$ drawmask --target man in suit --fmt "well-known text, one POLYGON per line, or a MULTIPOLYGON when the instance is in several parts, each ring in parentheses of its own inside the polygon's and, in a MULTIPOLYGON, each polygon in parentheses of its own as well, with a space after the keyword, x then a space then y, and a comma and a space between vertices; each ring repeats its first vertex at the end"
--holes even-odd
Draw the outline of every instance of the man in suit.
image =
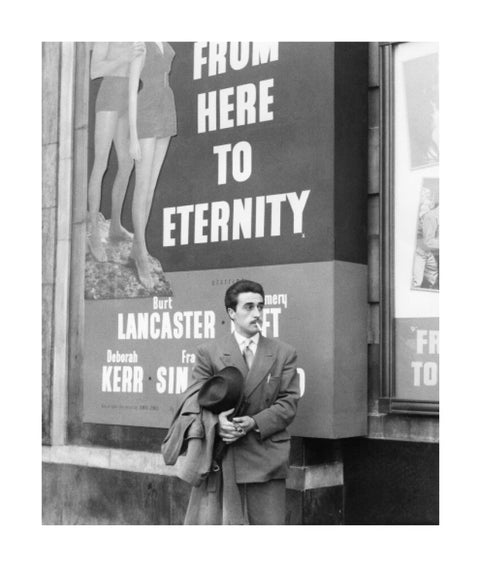
POLYGON ((299 380, 296 368, 296 352, 292 347, 279 341, 263 337, 260 332, 262 321, 265 295, 261 284, 246 280, 239 280, 227 289, 225 297, 225 307, 234 326, 234 332, 220 340, 201 345, 198 349, 193 376, 194 380, 205 380, 227 366, 235 366, 241 371, 245 379, 245 403, 242 415, 229 420, 232 410, 219 414, 218 434, 228 446, 229 458, 233 459, 235 481, 238 486, 246 515, 250 524, 285 524, 286 480, 290 448, 290 436, 286 429, 295 417, 299 395, 299 380))

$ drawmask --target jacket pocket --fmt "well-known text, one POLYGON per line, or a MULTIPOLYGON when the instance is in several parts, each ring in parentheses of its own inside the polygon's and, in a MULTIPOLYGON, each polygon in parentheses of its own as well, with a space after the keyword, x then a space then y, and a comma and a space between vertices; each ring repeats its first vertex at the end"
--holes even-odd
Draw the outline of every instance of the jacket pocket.
POLYGON ((274 442, 281 442, 285 441, 290 440, 291 436, 287 430, 283 430, 273 434, 273 435, 268 438, 274 442))
POLYGON ((280 387, 281 380, 281 376, 272 376, 265 381, 264 395, 265 401, 267 406, 274 402, 278 394, 280 387))

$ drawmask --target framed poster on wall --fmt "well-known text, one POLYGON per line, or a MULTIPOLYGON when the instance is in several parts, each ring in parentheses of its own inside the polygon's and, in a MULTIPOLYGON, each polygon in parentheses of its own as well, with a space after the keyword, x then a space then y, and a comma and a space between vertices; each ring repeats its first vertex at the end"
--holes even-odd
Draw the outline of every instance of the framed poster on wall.
POLYGON ((159 446, 161 431, 168 429, 180 397, 191 382, 198 346, 232 332, 223 301, 227 287, 242 277, 261 282, 266 290, 262 335, 296 345, 302 402, 290 432, 296 437, 335 438, 365 435, 367 428, 367 219, 366 178, 368 110, 368 45, 364 43, 213 42, 77 44, 75 115, 81 131, 75 142, 76 185, 74 215, 81 220, 75 225, 72 277, 74 281, 69 392, 69 439, 74 443, 149 449, 159 446), (115 76, 102 76, 98 61, 131 58, 131 66, 117 68, 115 76), (151 132, 154 116, 167 115, 166 130, 151 132))
POLYGON ((383 190, 382 268, 383 318, 382 322, 383 348, 383 396, 392 412, 407 412, 438 413, 439 389, 439 299, 440 277, 439 228, 439 105, 438 82, 438 43, 400 43, 382 46, 383 190))

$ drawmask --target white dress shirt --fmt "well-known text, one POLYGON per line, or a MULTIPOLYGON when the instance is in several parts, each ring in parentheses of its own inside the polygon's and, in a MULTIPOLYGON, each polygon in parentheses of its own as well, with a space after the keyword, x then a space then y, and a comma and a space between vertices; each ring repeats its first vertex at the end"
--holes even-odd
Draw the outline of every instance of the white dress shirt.
POLYGON ((253 354, 255 356, 260 336, 260 332, 256 333, 255 335, 250 338, 245 337, 234 331, 233 333, 243 356, 246 344, 250 342, 249 347, 253 354))

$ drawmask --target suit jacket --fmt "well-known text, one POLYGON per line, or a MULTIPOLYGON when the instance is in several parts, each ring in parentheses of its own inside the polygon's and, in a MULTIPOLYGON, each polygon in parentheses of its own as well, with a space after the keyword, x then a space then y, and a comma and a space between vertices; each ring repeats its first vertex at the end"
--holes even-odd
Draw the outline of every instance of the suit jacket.
POLYGON ((229 446, 233 460, 236 483, 264 482, 273 479, 282 479, 287 477, 290 446, 290 436, 286 428, 294 419, 300 394, 298 375, 296 369, 296 352, 291 346, 276 340, 260 337, 253 363, 249 371, 234 336, 231 334, 222 339, 198 346, 196 364, 193 371, 193 380, 202 382, 227 366, 236 366, 245 377, 245 404, 243 414, 252 416, 257 424, 258 432, 252 431, 229 446))

